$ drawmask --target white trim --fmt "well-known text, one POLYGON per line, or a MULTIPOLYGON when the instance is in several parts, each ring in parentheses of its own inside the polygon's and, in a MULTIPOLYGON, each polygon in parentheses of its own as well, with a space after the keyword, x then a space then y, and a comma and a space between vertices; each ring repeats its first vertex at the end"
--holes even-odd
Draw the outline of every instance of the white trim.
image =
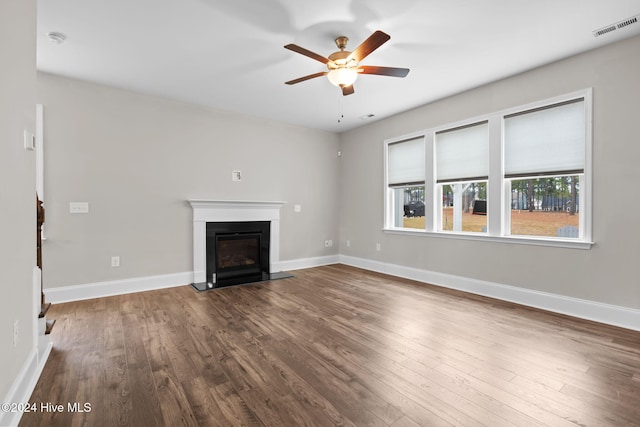
MULTIPOLYGON (((325 256, 283 261, 278 263, 278 267, 286 271, 340 263, 435 285, 512 302, 541 309, 607 324, 640 331, 640 310, 527 289, 513 286, 431 271, 344 255, 325 256)), ((105 282, 49 289, 44 291, 48 300, 54 303, 58 303, 110 296, 180 286, 192 283, 193 272, 185 272, 173 274, 105 282)))
POLYGON ((580 205, 579 220, 582 227, 582 238, 587 241, 593 240, 593 89, 589 87, 584 95, 584 99, 586 123, 586 132, 585 171, 584 176, 580 183, 581 187, 580 191, 582 194, 580 205))
MULTIPOLYGON (((42 104, 36 104, 36 123, 35 146, 36 168, 36 192, 39 199, 45 207, 44 184, 44 108, 42 104)), ((40 234, 42 241, 46 241, 45 231, 46 227, 43 223, 40 234)))
POLYGON ((96 298, 112 296, 125 294, 187 285, 193 282, 193 272, 184 272, 171 274, 101 282, 60 287, 45 289, 46 300, 54 304, 96 298))
POLYGON ((248 221, 270 221, 270 273, 278 272, 276 266, 279 262, 280 228, 280 208, 287 202, 271 201, 233 201, 190 199, 189 203, 193 209, 193 259, 194 283, 202 283, 207 281, 206 274, 206 222, 248 221))
MULTIPOLYGON (((193 282, 194 272, 184 272, 171 274, 92 283, 75 285, 45 289, 46 299, 53 304, 97 298, 168 288, 187 285, 193 282)), ((338 263, 339 255, 306 258, 293 260, 281 261, 275 265, 276 272, 309 268, 338 263)))
POLYGON ((339 255, 331 255, 329 256, 315 257, 292 260, 282 261, 277 264, 278 271, 288 271, 321 266, 339 263, 340 257, 339 255))
MULTIPOLYGON (((43 353, 41 358, 39 358, 37 348, 32 349, 27 358, 21 370, 1 403, 25 403, 29 402, 52 348, 52 343, 49 342, 43 353)), ((10 412, 0 411, 0 426, 13 427, 18 425, 22 416, 22 411, 10 412)))
POLYGON ((36 133, 35 137, 36 165, 36 191, 40 200, 44 202, 44 128, 44 121, 43 104, 36 104, 36 133))
POLYGON ((229 200, 218 200, 196 199, 187 200, 193 208, 204 209, 229 209, 233 210, 240 209, 280 209, 281 206, 287 202, 279 201, 261 201, 229 200))
POLYGON ((481 233, 459 232, 432 232, 421 229, 399 228, 386 228, 381 231, 389 234, 410 235, 463 240, 469 240, 508 243, 526 245, 553 247, 588 250, 595 242, 584 241, 576 239, 564 238, 555 238, 512 236, 491 236, 481 233))
POLYGON ((447 274, 387 263, 349 256, 341 255, 340 262, 347 265, 444 287, 512 302, 570 316, 634 330, 640 331, 640 310, 543 292, 507 285, 447 274))

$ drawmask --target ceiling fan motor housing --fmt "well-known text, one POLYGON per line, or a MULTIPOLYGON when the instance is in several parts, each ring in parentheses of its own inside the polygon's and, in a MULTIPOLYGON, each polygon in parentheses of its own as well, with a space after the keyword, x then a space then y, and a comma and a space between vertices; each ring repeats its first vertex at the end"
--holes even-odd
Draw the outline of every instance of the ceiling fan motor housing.
POLYGON ((342 68, 354 68, 358 65, 354 58, 349 58, 352 52, 345 50, 348 41, 348 37, 344 36, 340 36, 335 39, 335 44, 341 50, 336 52, 335 52, 328 56, 329 61, 327 64, 327 66, 330 70, 342 68))
POLYGON ((333 53, 328 57, 329 61, 327 64, 328 69, 347 68, 356 67, 357 63, 354 58, 349 58, 351 52, 349 51, 342 50, 333 53))

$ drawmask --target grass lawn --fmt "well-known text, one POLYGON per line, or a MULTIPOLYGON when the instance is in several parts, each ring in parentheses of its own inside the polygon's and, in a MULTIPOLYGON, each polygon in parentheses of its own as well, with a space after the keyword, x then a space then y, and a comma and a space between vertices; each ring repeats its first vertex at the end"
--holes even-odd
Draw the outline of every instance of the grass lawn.
MULTIPOLYGON (((512 210, 511 225, 511 235, 522 235, 556 237, 558 229, 568 225, 578 227, 579 223, 579 215, 570 215, 566 212, 559 212, 537 211, 532 212, 526 211, 512 210)), ((463 212, 462 226, 462 230, 468 232, 482 232, 482 227, 487 226, 487 217, 483 215, 475 215, 463 212)), ((405 228, 415 228, 424 229, 425 225, 425 217, 405 217, 403 223, 405 228)), ((453 222, 453 208, 445 208, 443 211, 443 224, 446 218, 447 227, 442 227, 446 230, 451 230, 453 222)))

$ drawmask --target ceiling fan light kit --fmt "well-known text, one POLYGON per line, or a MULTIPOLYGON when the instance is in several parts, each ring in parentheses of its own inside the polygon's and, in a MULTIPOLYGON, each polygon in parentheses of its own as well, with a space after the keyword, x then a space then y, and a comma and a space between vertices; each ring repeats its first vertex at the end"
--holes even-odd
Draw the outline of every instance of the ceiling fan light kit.
POLYGON ((327 76, 329 81, 334 85, 338 87, 350 86, 354 83, 357 78, 358 74, 356 70, 352 68, 336 68, 328 72, 327 76))
POLYGON ((285 84, 292 85, 314 78, 326 75, 329 81, 334 85, 341 88, 344 96, 354 93, 353 85, 359 74, 371 74, 398 77, 405 77, 410 69, 402 68, 371 66, 360 66, 359 63, 372 52, 390 39, 389 35, 381 31, 376 31, 352 52, 345 50, 349 38, 345 36, 336 37, 335 41, 336 45, 340 50, 333 53, 327 57, 323 56, 294 44, 287 44, 285 48, 309 57, 326 65, 329 71, 316 73, 285 82, 285 84))

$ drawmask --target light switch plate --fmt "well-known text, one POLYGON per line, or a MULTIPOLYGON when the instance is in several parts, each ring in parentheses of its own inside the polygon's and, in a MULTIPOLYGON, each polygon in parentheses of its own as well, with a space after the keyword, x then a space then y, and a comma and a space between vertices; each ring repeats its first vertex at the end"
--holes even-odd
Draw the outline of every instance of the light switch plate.
POLYGON ((35 149, 35 135, 34 135, 30 132, 26 130, 24 130, 23 138, 24 148, 25 150, 30 151, 34 151, 35 149))
POLYGON ((88 202, 70 202, 69 205, 69 212, 74 214, 87 213, 89 212, 89 206, 88 202))

